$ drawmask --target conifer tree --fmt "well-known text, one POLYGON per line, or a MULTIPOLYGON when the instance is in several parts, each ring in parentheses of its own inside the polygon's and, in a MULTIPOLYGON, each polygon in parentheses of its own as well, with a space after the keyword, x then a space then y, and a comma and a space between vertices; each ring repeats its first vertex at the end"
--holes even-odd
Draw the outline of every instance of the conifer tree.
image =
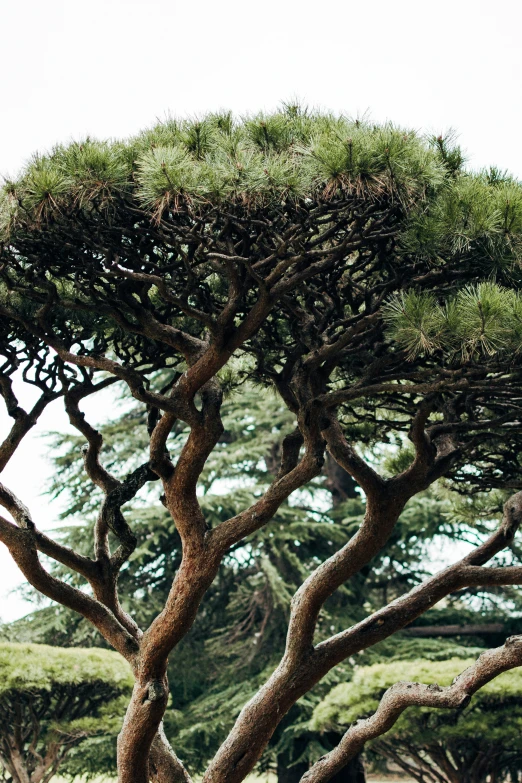
MULTIPOLYGON (((475 175, 462 171, 460 154, 440 138, 430 142, 409 131, 288 109, 239 122, 225 114, 190 123, 166 123, 125 142, 71 144, 33 161, 17 182, 8 183, 2 194, 1 391, 14 425, 0 448, 1 470, 48 403, 59 398, 85 443, 84 468, 102 495, 93 537, 94 557, 67 547, 40 532, 27 507, 7 488, 0 489, 0 502, 13 518, 0 520, 0 537, 34 588, 87 618, 132 665, 136 682, 117 747, 120 782, 189 781, 191 776, 166 742, 162 722, 168 700, 167 661, 193 625, 201 603, 230 554, 271 524, 282 507, 322 473, 326 453, 353 478, 367 501, 359 528, 305 578, 292 599, 284 652, 275 669, 243 709, 204 773, 204 783, 241 783, 297 700, 344 660, 400 631, 443 597, 462 588, 521 584, 521 568, 491 559, 510 546, 521 518, 521 495, 508 499, 500 526, 470 554, 352 626, 322 635, 321 609, 346 582, 353 587, 391 537, 407 503, 442 478, 463 494, 519 488, 521 300, 518 295, 522 200, 520 184, 495 172, 475 175), (209 519, 204 506, 204 470, 223 437, 222 391, 248 381, 262 396, 271 385, 292 415, 292 430, 281 438, 276 476, 224 520, 209 519), (122 509, 144 486, 157 481, 181 544, 181 555, 165 605, 145 629, 124 609, 118 584, 141 541, 122 509), (123 477, 117 452, 102 456, 102 436, 81 411, 82 400, 112 385, 124 385, 147 412, 147 455, 123 477), (391 443, 398 444, 400 469, 388 476, 378 472, 367 451, 391 443), (15 395, 19 376, 41 394, 31 410, 23 411, 15 395), (50 557, 77 575, 72 582, 48 574, 39 555, 50 557)), ((377 724, 384 732, 409 703, 445 707, 461 704, 499 672, 522 663, 522 643, 518 638, 480 659, 449 688, 398 687, 381 705, 377 723, 353 729, 301 777, 307 783, 329 780, 354 759, 377 724)))

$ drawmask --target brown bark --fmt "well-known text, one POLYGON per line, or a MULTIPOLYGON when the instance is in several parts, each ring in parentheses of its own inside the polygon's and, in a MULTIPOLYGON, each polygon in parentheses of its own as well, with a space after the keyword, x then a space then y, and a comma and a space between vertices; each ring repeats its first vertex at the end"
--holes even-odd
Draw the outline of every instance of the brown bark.
POLYGON ((70 749, 80 742, 82 738, 64 737, 50 742, 43 755, 36 752, 36 744, 38 740, 39 729, 37 725, 33 729, 32 743, 28 744, 30 737, 26 736, 27 727, 23 726, 19 723, 14 724, 3 728, 0 744, 0 765, 11 777, 13 783, 47 783, 56 773, 61 763, 70 749))
POLYGON ((170 745, 165 735, 162 723, 160 726, 151 746, 150 763, 150 775, 152 783, 191 783, 191 778, 181 762, 176 755, 170 745))
MULTIPOLYGON (((191 780, 164 740, 160 728, 169 690, 165 677, 168 653, 190 628, 202 596, 213 579, 226 548, 269 519, 287 496, 321 469, 320 442, 311 429, 305 437, 306 451, 301 461, 278 478, 254 508, 208 533, 196 497, 196 474, 202 470, 210 439, 215 440, 222 431, 213 419, 211 428, 193 429, 177 471, 161 470, 167 501, 184 542, 183 560, 164 611, 143 636, 119 614, 110 593, 102 595, 98 565, 52 543, 36 531, 26 508, 6 489, 0 497, 19 525, 1 521, 3 539, 29 580, 43 592, 89 617, 115 647, 131 661, 136 673, 136 685, 119 740, 119 778, 122 783, 147 783, 151 777, 162 783, 170 778, 172 783, 191 780), (92 582, 102 601, 97 601, 46 574, 38 563, 38 548, 83 572, 92 582), (185 472, 183 465, 196 465, 196 469, 185 472)), ((422 441, 417 445, 417 458, 406 473, 387 486, 349 449, 336 429, 327 432, 327 440, 340 465, 351 472, 368 491, 368 510, 361 529, 343 549, 316 570, 297 593, 293 602, 286 653, 278 669, 250 704, 246 705, 230 735, 205 774, 205 783, 239 783, 249 773, 281 718, 295 702, 337 662, 403 627, 450 591, 469 584, 504 584, 522 581, 521 568, 482 568, 483 564, 511 540, 520 520, 520 496, 516 496, 507 504, 505 518, 499 531, 467 558, 348 631, 313 648, 313 634, 318 613, 327 597, 374 556, 390 533, 409 495, 425 483, 427 474, 436 471, 436 455, 424 454, 422 441)), ((89 432, 88 468, 99 480, 108 497, 119 488, 99 466, 97 455, 101 446, 94 432, 89 432)), ((108 526, 99 529, 100 553, 104 550, 108 526)))
MULTIPOLYGON (((522 582, 522 568, 485 569, 474 564, 486 562, 511 541, 522 520, 522 493, 518 493, 506 503, 503 521, 498 531, 468 556, 352 628, 314 647, 311 643, 310 632, 311 612, 303 613, 303 624, 296 624, 293 606, 286 652, 279 666, 269 680, 243 709, 234 727, 209 766, 203 779, 207 783, 240 783, 252 769, 281 719, 295 702, 314 685, 335 665, 349 656, 395 633, 455 589, 472 584, 494 584, 498 580, 516 584, 522 582), (302 646, 303 639, 309 642, 302 646)), ((306 601, 309 585, 313 607, 316 574, 321 572, 322 565, 296 594, 296 598, 303 592, 306 601)), ((335 571, 330 584, 335 585, 338 575, 335 571)), ((327 593, 327 587, 320 581, 320 589, 327 593)))

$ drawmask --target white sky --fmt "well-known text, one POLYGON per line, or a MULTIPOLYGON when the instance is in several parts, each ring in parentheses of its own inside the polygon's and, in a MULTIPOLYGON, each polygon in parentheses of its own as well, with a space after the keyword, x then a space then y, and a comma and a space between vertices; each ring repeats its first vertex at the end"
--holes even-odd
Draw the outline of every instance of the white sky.
MULTIPOLYGON (((274 108, 280 101, 298 97, 308 104, 357 115, 369 110, 373 118, 433 132, 455 128, 474 168, 494 164, 522 177, 520 30, 522 26, 522 4, 514 0, 440 0, 434 3, 423 0, 331 0, 268 0, 252 3, 236 0, 181 2, 177 0, 44 0, 0 0, 2 32, 0 47, 0 173, 14 175, 34 151, 89 134, 100 137, 127 136, 169 113, 187 116, 226 107, 239 113, 274 108)), ((54 525, 57 513, 40 494, 49 473, 43 441, 31 436, 4 475, 5 483, 18 490, 43 528, 54 525)), ((0 618, 12 619, 31 609, 8 591, 21 581, 0 544, 0 618)), ((47 413, 40 429, 55 429, 65 425, 57 407, 47 413)))

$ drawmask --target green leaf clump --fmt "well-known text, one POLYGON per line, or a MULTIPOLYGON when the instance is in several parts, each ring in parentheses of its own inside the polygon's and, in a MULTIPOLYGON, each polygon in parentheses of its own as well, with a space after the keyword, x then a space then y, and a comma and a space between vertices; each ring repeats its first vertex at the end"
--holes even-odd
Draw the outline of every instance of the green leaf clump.
POLYGON ((60 648, 47 645, 6 643, 0 643, 0 669, 2 676, 0 683, 0 697, 9 691, 28 692, 41 689, 50 690, 58 685, 76 685, 88 681, 92 683, 100 682, 109 683, 123 690, 133 689, 133 677, 130 667, 118 653, 96 648, 60 648))

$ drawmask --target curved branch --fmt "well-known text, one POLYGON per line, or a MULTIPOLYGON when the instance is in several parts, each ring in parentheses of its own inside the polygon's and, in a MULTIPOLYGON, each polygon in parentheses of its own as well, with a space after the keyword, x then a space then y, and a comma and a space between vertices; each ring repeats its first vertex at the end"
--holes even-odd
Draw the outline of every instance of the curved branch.
POLYGON ((460 561, 431 578, 408 593, 351 628, 313 647, 312 642, 316 616, 321 606, 323 596, 332 594, 331 586, 346 572, 339 561, 340 552, 318 568, 297 592, 293 600, 286 652, 278 667, 252 700, 244 707, 230 733, 207 770, 203 779, 204 783, 240 783, 253 767, 282 718, 296 701, 341 661, 402 629, 448 594, 469 584, 522 584, 522 567, 498 568, 480 568, 481 564, 512 542, 515 533, 522 521, 522 491, 509 499, 504 508, 504 516, 500 527, 486 542, 460 561), (248 727, 256 724, 256 735, 254 740, 248 727))
POLYGON ((483 653, 474 664, 460 674, 450 686, 445 687, 400 681, 387 690, 380 702, 378 709, 371 717, 358 721, 349 728, 336 748, 322 758, 308 770, 301 779, 302 783, 326 783, 352 759, 360 752, 368 741, 384 734, 391 729, 403 712, 410 706, 419 706, 451 709, 462 708, 468 704, 473 694, 500 674, 522 665, 522 636, 514 636, 509 638, 503 646, 483 653))
POLYGON ((515 534, 522 523, 522 491, 514 495, 505 503, 502 524, 485 542, 459 561, 440 572, 354 626, 320 643, 315 649, 322 660, 322 664, 327 666, 326 671, 353 653, 366 648, 402 629, 450 593, 467 586, 472 586, 522 583, 522 567, 482 568, 493 556, 512 543, 515 534))
POLYGON ((210 547, 223 554, 240 541, 266 524, 274 515, 283 502, 294 492, 319 474, 324 463, 324 442, 323 435, 319 430, 317 422, 301 426, 300 431, 295 431, 285 438, 279 474, 260 499, 250 507, 220 524, 208 534, 210 547), (305 446, 305 453, 301 460, 295 464, 302 441, 305 446), (305 431, 304 438, 300 432, 305 431))
POLYGON ((19 568, 30 584, 41 593, 55 601, 81 614, 93 624, 110 644, 132 664, 138 651, 137 642, 127 630, 103 604, 81 591, 57 579, 46 572, 39 560, 34 528, 30 527, 22 529, 0 516, 0 541, 6 545, 19 568))
POLYGON ((384 489, 385 483, 384 479, 362 458, 357 453, 353 447, 347 442, 342 431, 340 424, 337 419, 332 419, 331 424, 323 432, 329 451, 334 459, 345 471, 351 475, 367 495, 380 492, 384 489))
MULTIPOLYGON (((22 440, 37 422, 40 416, 48 404, 59 397, 62 393, 42 394, 42 395, 28 413, 18 406, 17 400, 14 408, 10 407, 7 399, 3 394, 9 414, 15 421, 8 435, 0 445, 0 472, 2 472, 15 452, 22 440)), ((6 379, 0 379, 5 383, 6 379)))

